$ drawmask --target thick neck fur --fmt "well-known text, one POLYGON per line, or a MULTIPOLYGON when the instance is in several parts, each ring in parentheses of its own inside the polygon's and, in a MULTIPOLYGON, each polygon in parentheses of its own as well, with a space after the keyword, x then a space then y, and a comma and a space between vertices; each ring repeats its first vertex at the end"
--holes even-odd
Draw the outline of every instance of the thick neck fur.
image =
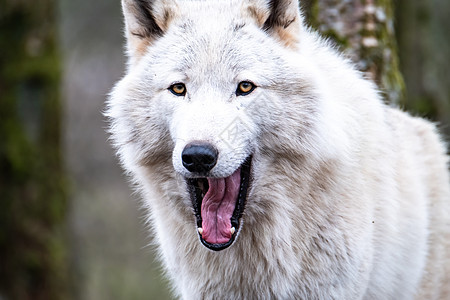
MULTIPOLYGON (((345 199, 334 196, 352 193, 343 189, 342 181, 353 180, 353 184, 358 184, 357 179, 348 178, 346 174, 352 167, 336 160, 314 161, 301 155, 286 157, 279 155, 268 157, 261 153, 255 153, 254 161, 257 168, 253 172, 265 174, 265 178, 255 178, 249 193, 241 231, 234 245, 220 252, 213 252, 202 246, 196 232, 194 214, 189 208, 188 197, 183 181, 168 172, 165 176, 159 172, 146 174, 144 180, 171 187, 160 189, 173 192, 155 197, 154 192, 147 200, 151 202, 153 222, 157 230, 158 240, 162 243, 161 254, 169 274, 176 277, 180 274, 189 274, 189 277, 177 278, 177 291, 181 291, 186 299, 260 299, 271 295, 275 298, 292 299, 326 299, 330 294, 339 297, 352 295, 355 286, 364 287, 368 279, 360 274, 363 270, 362 259, 354 250, 364 236, 345 231, 345 227, 360 221, 354 219, 355 207, 350 214, 345 199), (298 178, 289 178, 284 174, 304 174, 298 178), (341 269, 347 269, 344 275, 349 278, 342 278, 341 269), (289 182, 289 186, 282 186, 278 182, 289 182), (345 282, 351 282, 353 286, 345 286, 345 282), (359 266, 353 268, 348 265, 359 266)), ((363 211, 363 204, 358 217, 370 219, 363 211)))

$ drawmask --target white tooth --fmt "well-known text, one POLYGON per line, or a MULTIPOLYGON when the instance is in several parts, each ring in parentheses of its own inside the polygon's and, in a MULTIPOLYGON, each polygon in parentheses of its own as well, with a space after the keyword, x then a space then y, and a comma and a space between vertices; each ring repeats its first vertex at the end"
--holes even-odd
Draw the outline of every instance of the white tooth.
POLYGON ((197 229, 199 234, 202 235, 203 233, 203 229, 201 227, 197 227, 199 228, 197 229))
POLYGON ((234 234, 236 230, 235 227, 231 227, 230 232, 232 233, 230 234, 234 234))

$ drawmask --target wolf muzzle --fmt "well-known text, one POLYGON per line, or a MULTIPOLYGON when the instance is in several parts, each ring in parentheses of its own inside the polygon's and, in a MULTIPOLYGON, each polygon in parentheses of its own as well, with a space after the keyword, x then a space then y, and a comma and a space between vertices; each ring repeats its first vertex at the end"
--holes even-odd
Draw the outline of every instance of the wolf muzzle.
POLYGON ((188 171, 196 173, 207 173, 216 165, 218 157, 218 150, 212 145, 208 143, 202 142, 192 142, 185 146, 184 150, 182 152, 182 164, 188 171))

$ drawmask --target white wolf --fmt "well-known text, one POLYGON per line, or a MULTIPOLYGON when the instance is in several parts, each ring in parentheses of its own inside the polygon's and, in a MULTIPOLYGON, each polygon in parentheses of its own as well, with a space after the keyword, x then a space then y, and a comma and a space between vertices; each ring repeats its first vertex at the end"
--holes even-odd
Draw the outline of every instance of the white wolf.
POLYGON ((450 236, 449 213, 450 187, 445 150, 432 124, 384 105, 374 86, 316 35, 303 25, 296 0, 123 0, 129 60, 127 75, 114 87, 108 105, 112 137, 123 165, 142 191, 163 262, 177 295, 187 299, 450 299, 450 236))

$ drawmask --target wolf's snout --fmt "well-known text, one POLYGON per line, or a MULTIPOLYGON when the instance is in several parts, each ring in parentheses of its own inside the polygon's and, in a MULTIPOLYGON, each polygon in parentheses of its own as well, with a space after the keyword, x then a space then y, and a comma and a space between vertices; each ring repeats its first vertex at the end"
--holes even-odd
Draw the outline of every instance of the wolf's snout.
POLYGON ((187 145, 182 152, 182 162, 184 167, 191 172, 204 173, 209 171, 216 165, 218 157, 218 150, 212 145, 208 143, 196 142, 187 145))

